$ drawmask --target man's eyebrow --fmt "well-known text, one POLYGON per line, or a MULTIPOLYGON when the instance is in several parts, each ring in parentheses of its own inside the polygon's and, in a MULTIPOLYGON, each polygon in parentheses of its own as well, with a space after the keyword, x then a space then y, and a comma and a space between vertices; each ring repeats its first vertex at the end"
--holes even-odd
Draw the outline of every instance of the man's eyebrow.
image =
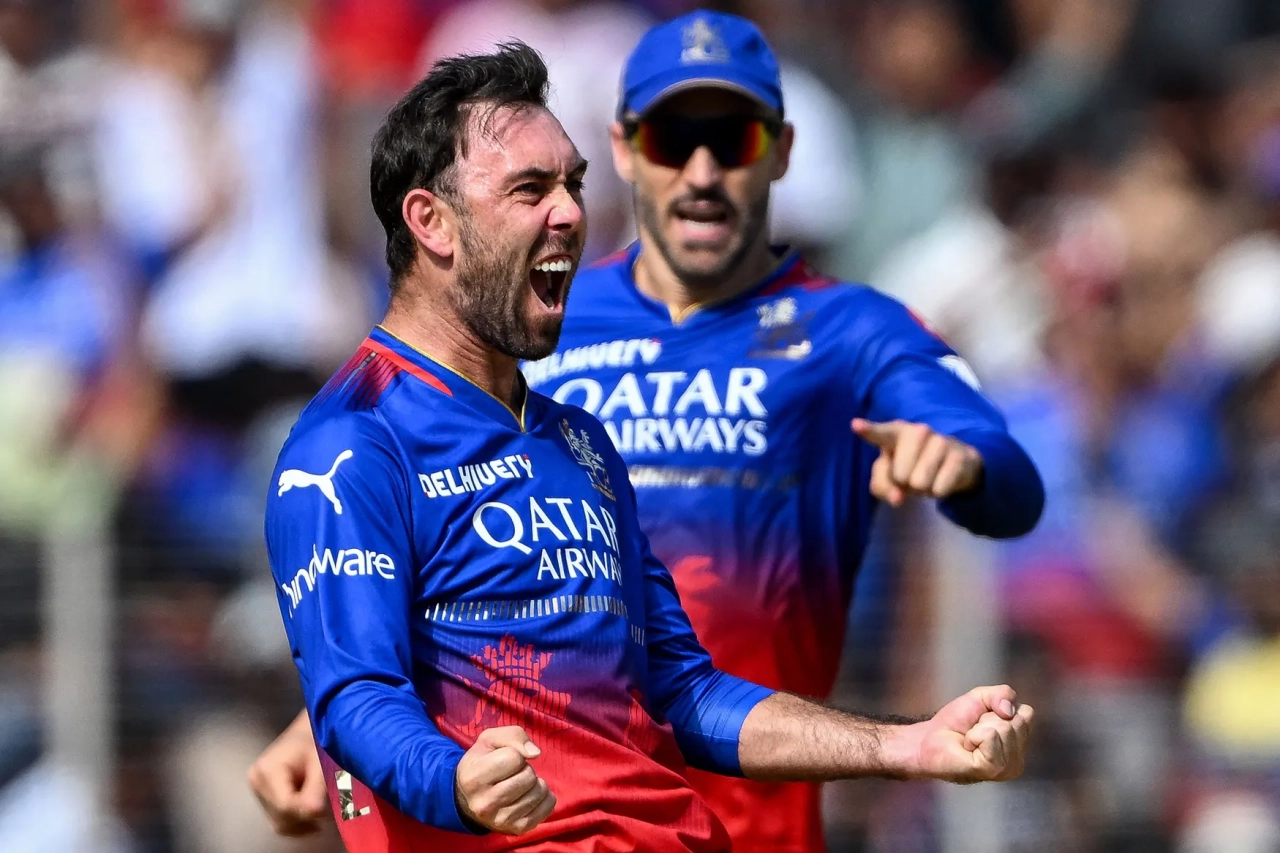
MULTIPOLYGON (((559 173, 555 170, 538 167, 529 167, 509 176, 507 183, 511 185, 530 180, 545 182, 555 181, 559 173)), ((588 161, 579 157, 575 164, 568 173, 570 177, 580 175, 585 172, 588 166, 588 161)))

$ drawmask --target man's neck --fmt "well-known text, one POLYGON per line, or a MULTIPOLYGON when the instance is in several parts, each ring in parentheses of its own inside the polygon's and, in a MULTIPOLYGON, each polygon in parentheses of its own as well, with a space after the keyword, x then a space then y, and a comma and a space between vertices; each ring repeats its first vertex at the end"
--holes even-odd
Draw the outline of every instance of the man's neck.
POLYGON ((433 359, 459 373, 515 411, 519 412, 524 392, 519 382, 518 360, 493 349, 479 340, 456 316, 452 310, 441 310, 443 306, 409 304, 409 300, 393 298, 390 308, 380 325, 388 332, 433 359))
POLYGON ((667 262, 652 240, 642 234, 641 249, 634 271, 636 286, 641 293, 666 305, 674 317, 679 317, 693 307, 723 302, 744 292, 760 281, 776 267, 778 259, 767 243, 762 241, 750 249, 735 269, 721 280, 705 284, 692 285, 681 279, 667 262))

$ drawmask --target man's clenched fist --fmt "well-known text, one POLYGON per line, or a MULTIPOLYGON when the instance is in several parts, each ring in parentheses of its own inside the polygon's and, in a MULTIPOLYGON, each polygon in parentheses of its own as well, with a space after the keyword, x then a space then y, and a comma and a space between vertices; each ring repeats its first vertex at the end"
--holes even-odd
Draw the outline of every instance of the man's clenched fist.
POLYGON ((528 763, 541 753, 519 726, 486 729, 458 763, 455 780, 455 794, 460 811, 468 820, 493 831, 514 835, 524 834, 539 825, 553 810, 557 799, 528 763))
POLYGON ((1007 781, 1018 778, 1022 774, 1032 728, 1033 710, 1029 705, 1016 706, 1016 693, 1010 687, 1002 685, 995 687, 979 687, 950 702, 929 720, 918 724, 920 769, 926 777, 961 783, 989 781, 1007 781))
POLYGON ((259 757, 249 770, 248 781, 277 833, 289 837, 299 837, 317 832, 329 814, 329 802, 320 761, 307 714, 304 710, 294 721, 259 757))
POLYGON ((928 425, 897 420, 885 423, 876 423, 859 418, 852 421, 852 429, 859 437, 880 448, 881 452, 872 467, 870 489, 875 497, 895 507, 901 506, 907 496, 911 494, 942 498, 971 489, 979 483, 983 468, 983 460, 977 450, 962 441, 934 432, 928 425))

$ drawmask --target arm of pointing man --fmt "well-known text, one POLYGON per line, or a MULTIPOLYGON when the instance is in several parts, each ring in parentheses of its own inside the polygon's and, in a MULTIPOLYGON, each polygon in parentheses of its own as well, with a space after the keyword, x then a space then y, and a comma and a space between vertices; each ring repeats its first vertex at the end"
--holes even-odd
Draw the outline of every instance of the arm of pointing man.
POLYGON ((995 538, 1013 538, 1030 532, 1041 517, 1045 497, 1042 481, 1029 456, 1009 434, 1003 417, 978 389, 977 381, 968 365, 940 339, 927 331, 904 307, 884 296, 874 319, 878 321, 857 370, 860 407, 867 417, 853 420, 852 431, 881 451, 872 467, 871 490, 877 498, 898 507, 909 494, 938 498, 940 511, 952 521, 974 533, 995 538))
MULTIPOLYGON (((652 554, 641 532, 645 577, 651 700, 660 714, 670 721, 684 756, 691 766, 721 774, 765 781, 818 781, 856 777, 926 778, 957 782, 1006 781, 1022 774, 1033 718, 1031 706, 1017 706, 1015 692, 1007 686, 975 688, 927 719, 875 718, 833 710, 806 699, 762 687, 715 669, 689 624, 668 571, 652 554)), ((627 500, 635 501, 629 485, 627 500)))

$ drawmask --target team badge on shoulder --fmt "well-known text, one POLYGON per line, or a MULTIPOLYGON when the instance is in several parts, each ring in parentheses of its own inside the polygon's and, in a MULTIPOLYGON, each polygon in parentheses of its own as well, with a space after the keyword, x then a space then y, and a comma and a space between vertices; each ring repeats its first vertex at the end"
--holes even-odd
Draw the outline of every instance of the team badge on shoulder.
POLYGON ((759 324, 748 355, 754 357, 770 357, 802 360, 812 352, 812 344, 809 338, 808 325, 811 314, 800 315, 797 301, 791 297, 784 297, 758 307, 759 324))
POLYGON ((592 448, 587 432, 583 430, 575 431, 567 419, 562 419, 561 432, 575 461, 587 472, 592 486, 610 500, 616 500, 610 481, 603 457, 592 448))

